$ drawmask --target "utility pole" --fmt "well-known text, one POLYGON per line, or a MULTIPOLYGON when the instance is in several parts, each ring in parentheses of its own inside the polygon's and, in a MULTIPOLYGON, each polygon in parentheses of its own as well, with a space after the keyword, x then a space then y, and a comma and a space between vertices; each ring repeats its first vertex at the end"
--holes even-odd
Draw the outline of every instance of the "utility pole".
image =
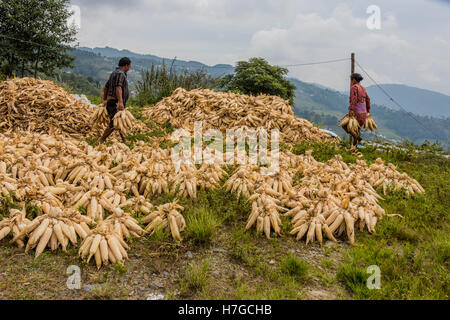
MULTIPOLYGON (((355 53, 351 53, 351 73, 352 75, 355 71, 355 53)), ((350 82, 351 83, 351 79, 350 82)), ((350 85, 351 88, 351 84, 350 85)))
MULTIPOLYGON (((355 53, 351 53, 351 73, 352 75, 355 71, 355 53)), ((352 135, 349 134, 350 138, 349 136, 350 145, 352 145, 352 135)), ((352 85, 351 84, 352 80, 350 78, 350 90, 352 85)), ((350 96, 350 93, 349 94, 350 96)))

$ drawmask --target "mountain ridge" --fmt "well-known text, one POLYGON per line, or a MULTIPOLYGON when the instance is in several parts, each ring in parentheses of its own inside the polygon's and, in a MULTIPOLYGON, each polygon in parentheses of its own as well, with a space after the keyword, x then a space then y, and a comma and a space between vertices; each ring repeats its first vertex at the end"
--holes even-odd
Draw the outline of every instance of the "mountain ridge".
MULTIPOLYGON (((401 105, 408 111, 417 114, 425 116, 442 117, 450 117, 450 96, 439 92, 421 88, 400 84, 380 84, 380 87, 389 93, 401 105)), ((376 86, 373 85, 366 88, 369 95, 374 102, 381 105, 384 105, 392 109, 398 110, 400 108, 395 104, 376 86)))
MULTIPOLYGON (((295 101, 293 108, 296 115, 314 122, 334 131, 340 136, 344 136, 345 132, 338 126, 339 119, 348 111, 348 94, 314 83, 307 83, 295 78, 287 78, 297 87, 295 101)), ((170 67, 170 59, 149 55, 135 54, 128 50, 120 50, 108 47, 93 49, 82 47, 86 50, 78 49, 72 52, 76 59, 74 68, 69 71, 95 80, 99 83, 106 80, 117 64, 117 58, 127 54, 133 60, 133 67, 129 74, 131 84, 140 79, 140 71, 149 67, 153 64, 161 64, 164 60, 170 67), (110 57, 102 55, 107 53, 110 57)), ((418 126, 417 122, 402 111, 392 109, 378 104, 378 99, 373 98, 372 114, 379 125, 381 134, 386 138, 398 140, 406 138, 420 144, 425 140, 435 140, 436 136, 429 131, 418 126)), ((188 62, 177 59, 175 67, 180 70, 189 70, 193 71, 202 68, 208 73, 217 77, 233 72, 234 68, 229 65, 217 64, 213 66, 208 66, 199 62, 188 62)), ((427 126, 439 133, 438 137, 441 142, 448 143, 450 136, 450 118, 444 119, 416 115, 415 117, 427 126)))

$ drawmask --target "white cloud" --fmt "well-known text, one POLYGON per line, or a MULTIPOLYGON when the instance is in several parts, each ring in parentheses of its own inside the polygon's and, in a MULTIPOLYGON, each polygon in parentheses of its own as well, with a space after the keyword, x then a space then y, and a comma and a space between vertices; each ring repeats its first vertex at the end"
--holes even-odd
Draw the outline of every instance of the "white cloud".
MULTIPOLYGON (((201 61, 208 64, 231 63, 254 56, 263 56, 272 63, 281 65, 349 57, 351 52, 355 52, 358 60, 379 82, 396 82, 440 91, 449 94, 448 80, 450 76, 450 37, 446 30, 450 30, 450 7, 437 1, 421 0, 379 0, 375 3, 357 0, 151 0, 97 0, 72 0, 72 4, 81 6, 82 27, 78 36, 81 46, 110 46, 142 53, 148 53, 170 58, 176 56, 180 59, 201 61), (377 4, 381 9, 382 22, 380 30, 368 30, 366 24, 367 15, 366 10, 369 4, 377 4)), ((347 89, 349 62, 292 68, 291 75, 306 81, 315 82, 342 90, 347 89)))
MULTIPOLYGON (((349 57, 351 52, 356 52, 356 58, 367 72, 380 83, 406 83, 411 84, 411 79, 419 78, 417 84, 426 82, 432 87, 437 85, 440 79, 433 71, 436 62, 431 62, 424 64, 419 62, 429 58, 430 51, 422 49, 420 44, 398 36, 399 25, 396 18, 391 12, 382 18, 382 30, 372 31, 367 28, 365 19, 356 15, 348 5, 340 4, 327 16, 314 13, 301 13, 297 15, 292 25, 286 28, 274 28, 262 30, 255 33, 251 39, 249 52, 250 56, 261 56, 278 65, 329 60, 349 57)), ((348 76, 350 72, 349 63, 339 63, 313 66, 290 67, 290 75, 298 77, 303 80, 318 83, 341 90, 348 89, 348 76)), ((370 80, 366 77, 365 85, 372 84, 370 80)), ((450 74, 450 68, 440 70, 450 74)), ((446 44, 440 40, 441 45, 446 44)))

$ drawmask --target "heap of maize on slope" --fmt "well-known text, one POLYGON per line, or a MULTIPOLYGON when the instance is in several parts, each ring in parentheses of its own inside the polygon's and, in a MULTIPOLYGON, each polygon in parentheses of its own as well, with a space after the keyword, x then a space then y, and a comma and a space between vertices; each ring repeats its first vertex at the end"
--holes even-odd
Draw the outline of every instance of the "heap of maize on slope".
POLYGON ((39 132, 54 133, 58 134, 67 133, 80 136, 84 134, 101 132, 96 128, 92 128, 89 124, 93 109, 92 107, 76 99, 54 83, 50 81, 46 81, 32 78, 15 78, 0 82, 0 130, 17 129, 30 130, 39 132))
POLYGON ((174 202, 165 204, 157 207, 157 210, 151 213, 141 220, 144 223, 148 223, 147 228, 146 226, 145 231, 150 232, 154 232, 159 229, 163 229, 165 228, 169 229, 171 233, 173 238, 182 241, 180 232, 184 231, 186 224, 185 220, 183 216, 179 211, 183 211, 185 208, 178 204, 176 200, 174 202))
MULTIPOLYGON (((127 239, 160 229, 170 232, 173 238, 181 241, 186 224, 182 212, 184 208, 176 202, 154 206, 152 200, 155 195, 174 193, 180 198, 196 198, 198 189, 211 189, 222 188, 248 200, 253 205, 244 229, 254 228, 268 238, 275 234, 282 235, 282 218, 290 219, 293 235, 299 240, 322 243, 326 238, 335 241, 344 235, 350 243, 355 243, 355 228, 374 232, 376 223, 386 215, 377 202, 382 198, 374 189, 381 188, 385 194, 391 190, 404 190, 406 194, 423 193, 423 189, 417 181, 400 172, 391 164, 385 165, 381 159, 370 165, 361 160, 354 164, 346 164, 339 155, 324 163, 315 160, 311 153, 296 155, 289 151, 280 151, 280 171, 265 175, 264 167, 246 164, 236 166, 229 176, 222 165, 211 163, 196 167, 193 160, 179 167, 174 166, 169 149, 163 150, 158 145, 138 142, 132 150, 120 142, 93 147, 82 141, 65 136, 16 130, 9 130, 0 134, 0 193, 4 196, 12 195, 23 208, 26 201, 43 211, 30 221, 23 210, 11 210, 10 215, 0 220, 0 238, 8 238, 19 246, 26 246, 26 251, 36 248, 36 257, 48 247, 53 251, 60 247, 65 251, 69 243, 76 246, 79 238, 83 240, 80 250, 80 257, 90 261, 93 257, 97 267, 110 263, 122 263, 127 256, 126 251, 132 249, 125 243, 127 239), (124 210, 141 213, 146 216, 140 222, 124 210), (296 185, 292 184, 297 174, 304 178, 296 185)), ((235 104, 244 101, 260 104, 256 97, 236 98, 235 104)), ((204 92, 198 91, 191 107, 195 108, 196 99, 205 99, 204 92)), ((283 103, 279 102, 274 109, 289 114, 283 103)), ((204 145, 203 154, 211 156, 211 150, 204 145)), ((178 90, 176 94, 182 98, 189 93, 178 90)), ((223 104, 233 100, 225 94, 223 104)), ((255 118, 242 115, 254 123, 255 118)), ((217 153, 220 158, 229 155, 217 153)), ((268 101, 274 98, 262 97, 268 101)))
POLYGON ((207 89, 199 89, 188 91, 179 87, 171 96, 164 99, 155 105, 144 110, 144 116, 162 125, 169 121, 174 128, 182 128, 190 132, 194 130, 194 121, 203 121, 203 130, 216 129, 224 132, 229 129, 236 129, 245 128, 254 129, 263 128, 267 130, 276 129, 280 130, 281 141, 288 143, 306 140, 315 141, 330 142, 332 139, 315 127, 307 120, 295 117, 291 107, 288 101, 278 97, 265 95, 255 96, 241 95, 228 92, 217 92, 207 89))
POLYGON ((107 231, 95 229, 95 222, 105 225, 123 240, 132 237, 140 237, 144 232, 138 222, 121 208, 129 207, 148 216, 142 222, 148 223, 147 232, 165 226, 178 241, 185 227, 184 218, 179 211, 182 207, 176 204, 168 204, 156 208, 151 204, 153 194, 173 192, 182 197, 195 197, 197 188, 219 188, 221 180, 225 180, 223 188, 246 198, 252 203, 252 210, 245 228, 249 229, 253 227, 270 239, 272 231, 281 235, 281 216, 291 218, 292 232, 299 240, 305 238, 305 242, 321 241, 325 238, 333 240, 344 234, 352 244, 355 240, 355 227, 374 232, 376 223, 386 214, 377 202, 381 198, 373 188, 380 187, 385 191, 401 189, 410 194, 425 192, 419 183, 405 174, 399 173, 391 163, 387 166, 380 160, 369 166, 363 161, 348 165, 338 156, 325 163, 317 162, 309 152, 304 155, 296 155, 289 152, 280 152, 280 172, 273 174, 262 174, 259 166, 239 165, 229 178, 221 166, 213 164, 197 167, 190 165, 181 166, 177 174, 168 152, 153 146, 140 144, 131 150, 123 144, 116 143, 108 147, 100 146, 94 148, 80 141, 27 132, 6 133, 0 135, 0 171, 2 195, 7 195, 12 191, 17 201, 28 201, 41 208, 44 214, 29 223, 16 211, 2 221, 0 232, 2 236, 13 231, 13 240, 25 242, 28 236, 27 250, 37 247, 36 256, 48 245, 54 250, 59 246, 65 249, 69 241, 75 245, 77 236, 84 239, 91 233, 107 231), (293 177, 300 173, 304 176, 300 184, 292 186, 293 177), (36 234, 32 233, 42 221, 46 221, 36 234), (60 226, 66 238, 58 237, 60 226), (76 209, 84 208, 85 215, 81 215, 76 209), (211 180, 205 179, 205 172, 209 173, 211 180), (30 231, 26 226, 24 231, 24 225, 33 224, 30 231))
MULTIPOLYGON (((53 82, 49 81, 31 78, 13 78, 0 83, 0 132, 19 129, 39 132, 83 138, 90 136, 99 136, 109 122, 109 117, 104 103, 95 108, 78 100, 53 82)), ((115 127, 125 134, 132 128, 146 133, 149 129, 141 122, 137 122, 128 110, 117 112, 115 123, 115 127)))

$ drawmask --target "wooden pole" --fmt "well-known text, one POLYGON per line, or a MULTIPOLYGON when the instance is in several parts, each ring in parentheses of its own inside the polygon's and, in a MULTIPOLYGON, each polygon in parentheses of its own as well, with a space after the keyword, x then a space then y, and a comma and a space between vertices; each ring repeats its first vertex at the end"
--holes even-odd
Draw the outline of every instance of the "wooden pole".
MULTIPOLYGON (((355 73, 355 53, 351 53, 351 74, 355 73)), ((350 82, 351 83, 351 79, 350 82)), ((350 85, 351 88, 351 84, 350 85)))
MULTIPOLYGON (((355 71, 355 53, 351 53, 351 73, 352 75, 355 71)), ((349 134, 350 138, 349 136, 350 145, 352 145, 352 138, 353 138, 351 134, 349 134)), ((352 85, 351 83, 352 81, 350 78, 350 90, 352 85)))

